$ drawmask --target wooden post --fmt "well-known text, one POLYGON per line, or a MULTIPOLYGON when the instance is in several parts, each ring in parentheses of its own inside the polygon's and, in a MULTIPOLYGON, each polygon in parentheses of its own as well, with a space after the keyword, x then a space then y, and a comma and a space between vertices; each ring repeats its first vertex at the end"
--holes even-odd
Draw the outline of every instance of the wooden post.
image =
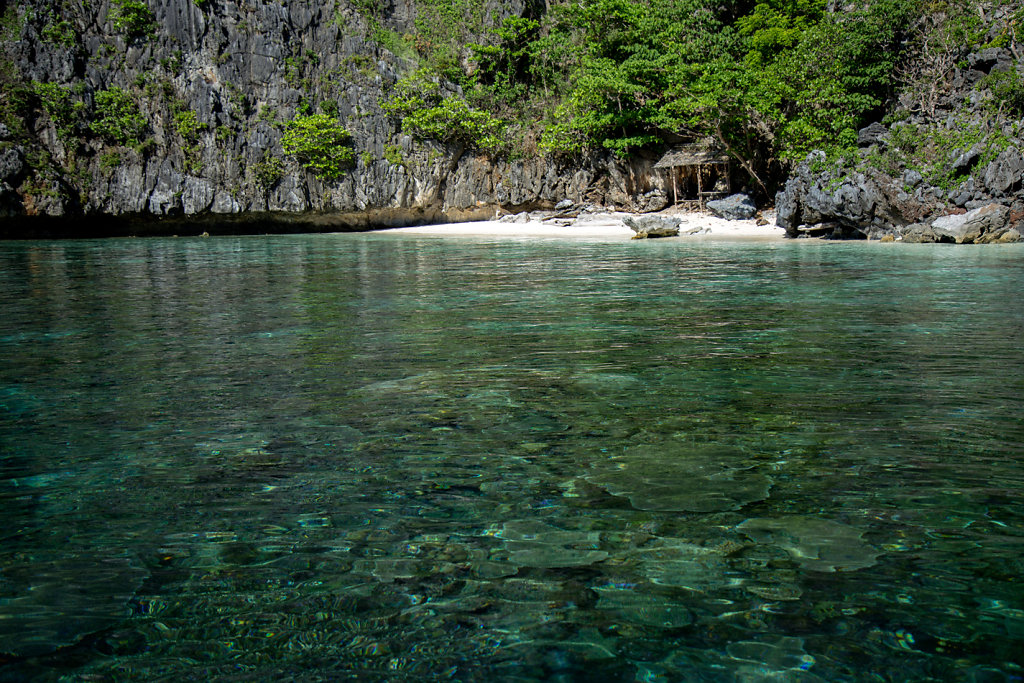
POLYGON ((677 208, 678 204, 677 177, 677 169, 674 165, 670 167, 670 172, 672 176, 673 192, 673 208, 677 208))
POLYGON ((703 166, 699 164, 697 166, 698 198, 698 203, 699 211, 703 211, 704 209, 702 182, 702 174, 703 166))

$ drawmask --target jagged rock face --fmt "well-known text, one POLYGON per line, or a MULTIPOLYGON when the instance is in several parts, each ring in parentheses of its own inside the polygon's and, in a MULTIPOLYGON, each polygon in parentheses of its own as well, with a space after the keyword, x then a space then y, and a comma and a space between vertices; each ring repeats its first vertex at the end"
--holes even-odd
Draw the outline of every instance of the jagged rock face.
MULTIPOLYGON (((129 93, 146 121, 146 145, 118 145, 91 133, 84 122, 70 141, 46 114, 32 119, 24 135, 0 131, 0 214, 189 216, 215 214, 343 213, 385 217, 391 223, 493 216, 497 208, 519 209, 551 205, 564 198, 625 208, 652 208, 657 200, 640 207, 633 197, 664 193, 664 179, 647 160, 625 162, 596 157, 569 166, 538 158, 513 161, 486 158, 462 147, 413 140, 380 108, 379 101, 411 65, 380 45, 368 20, 347 0, 269 2, 250 0, 197 3, 193 0, 148 0, 158 28, 152 37, 129 37, 114 30, 110 0, 60 5, 54 0, 33 0, 18 11, 20 28, 0 44, 21 83, 54 83, 68 87, 72 100, 91 112, 98 92, 115 86, 129 93), (326 107, 350 130, 356 161, 338 181, 325 181, 302 168, 282 147, 283 126, 301 113, 326 107), (43 155, 53 159, 51 170, 34 175, 47 181, 28 183, 16 160, 43 155), (47 30, 57 18, 66 19, 75 29, 74 46, 54 43, 47 30), (194 111, 198 130, 192 139, 182 132, 178 114, 194 111)), ((400 33, 413 29, 417 9, 407 0, 390 0, 382 28, 400 33)), ((524 11, 523 0, 496 0, 486 13, 495 23, 524 11)))
POLYGON ((880 173, 869 174, 863 173, 833 177, 830 173, 813 170, 815 162, 823 161, 824 155, 815 152, 807 161, 799 165, 776 198, 777 222, 792 237, 807 235, 841 238, 852 237, 880 237, 911 223, 931 210, 931 204, 914 200, 905 190, 902 183, 880 173))
MULTIPOLYGON (((805 162, 799 165, 776 198, 777 224, 791 237, 811 236, 838 239, 879 239, 889 236, 911 242, 941 242, 970 243, 1018 241, 1024 229, 1024 159, 1016 146, 1010 146, 987 164, 978 165, 982 155, 976 146, 961 152, 950 160, 950 169, 962 178, 959 186, 949 190, 929 185, 917 170, 908 170, 895 177, 865 165, 857 172, 822 170, 824 153, 812 153, 805 162)), ((869 137, 884 139, 877 124, 873 124, 869 137)))

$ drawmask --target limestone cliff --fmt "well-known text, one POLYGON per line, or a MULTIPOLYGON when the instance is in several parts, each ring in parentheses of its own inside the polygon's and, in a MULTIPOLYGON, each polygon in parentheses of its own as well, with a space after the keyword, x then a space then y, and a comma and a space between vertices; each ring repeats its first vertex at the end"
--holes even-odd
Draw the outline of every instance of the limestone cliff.
MULTIPOLYGON (((3 91, 0 107, 0 211, 9 233, 20 217, 247 217, 297 216, 329 226, 385 225, 491 216, 500 208, 511 210, 547 205, 562 200, 653 210, 664 206, 663 180, 646 159, 626 163, 596 157, 566 166, 547 158, 493 159, 465 147, 412 140, 378 103, 412 63, 387 49, 388 37, 412 30, 418 9, 407 0, 390 0, 380 14, 370 17, 358 0, 36 0, 6 7, 0 28, 3 91), (288 121, 315 112, 326 113, 351 133, 352 161, 338 180, 326 180, 305 169, 281 144, 288 121)), ((495 0, 485 13, 491 22, 524 11, 522 0, 495 0)))

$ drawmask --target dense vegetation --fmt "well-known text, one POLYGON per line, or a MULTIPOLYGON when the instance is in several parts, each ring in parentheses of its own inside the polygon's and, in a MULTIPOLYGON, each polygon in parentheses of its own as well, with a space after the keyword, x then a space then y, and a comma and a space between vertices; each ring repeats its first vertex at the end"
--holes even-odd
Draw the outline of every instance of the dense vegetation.
MULTIPOLYGON (((433 139, 473 141, 490 151, 503 144, 507 153, 576 154, 604 148, 622 156, 686 137, 711 137, 728 150, 763 190, 793 162, 820 148, 835 158, 850 154, 859 127, 883 117, 899 88, 933 92, 968 49, 984 46, 991 28, 985 16, 994 6, 1016 4, 1003 0, 860 0, 836 9, 826 0, 553 0, 532 16, 512 17, 479 33, 488 39, 462 44, 475 19, 459 24, 454 18, 480 16, 472 0, 434 6, 433 0, 422 0, 419 34, 407 37, 404 53, 418 63, 384 105, 401 119, 406 132, 433 139)), ((1010 102, 1022 93, 1015 79, 997 84, 1010 102)), ((1018 22, 1008 22, 1003 41, 1010 42, 1018 22)))

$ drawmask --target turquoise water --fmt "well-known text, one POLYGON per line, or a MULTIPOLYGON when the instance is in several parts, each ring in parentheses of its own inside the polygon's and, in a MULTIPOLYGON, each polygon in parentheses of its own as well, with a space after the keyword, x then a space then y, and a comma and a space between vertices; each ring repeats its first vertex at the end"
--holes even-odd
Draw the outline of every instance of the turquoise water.
POLYGON ((455 239, 359 234, 353 235, 0 243, 0 662, 0 680, 753 681, 1021 680, 1024 675, 1024 248, 794 242, 772 244, 455 239))

